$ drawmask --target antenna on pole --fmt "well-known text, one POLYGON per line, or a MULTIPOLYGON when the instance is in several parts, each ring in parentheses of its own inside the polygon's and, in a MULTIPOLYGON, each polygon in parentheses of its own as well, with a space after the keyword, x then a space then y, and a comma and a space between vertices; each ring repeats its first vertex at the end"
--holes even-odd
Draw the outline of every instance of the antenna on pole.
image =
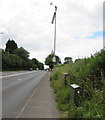
POLYGON ((55 53, 56 47, 56 18, 57 6, 55 5, 53 5, 52 1, 50 4, 51 5, 55 6, 55 10, 53 15, 51 23, 53 23, 51 24, 55 23, 54 32, 54 56, 52 61, 53 61, 54 66, 55 68, 56 61, 56 57, 55 53))
POLYGON ((51 3, 50 1, 50 5, 53 5, 52 1, 51 3))

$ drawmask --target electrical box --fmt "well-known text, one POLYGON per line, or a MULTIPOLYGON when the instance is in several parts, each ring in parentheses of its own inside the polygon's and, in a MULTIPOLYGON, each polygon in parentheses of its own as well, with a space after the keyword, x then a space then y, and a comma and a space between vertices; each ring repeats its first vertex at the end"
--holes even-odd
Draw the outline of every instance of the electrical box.
POLYGON ((81 91, 82 93, 80 86, 79 86, 75 84, 71 84, 70 89, 70 100, 73 101, 76 106, 80 106, 79 105, 81 101, 81 91))

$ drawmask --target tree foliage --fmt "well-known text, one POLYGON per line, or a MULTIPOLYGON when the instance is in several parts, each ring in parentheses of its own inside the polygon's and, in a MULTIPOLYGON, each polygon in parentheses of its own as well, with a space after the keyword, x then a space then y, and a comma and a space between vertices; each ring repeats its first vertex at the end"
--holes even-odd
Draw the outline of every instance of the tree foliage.
POLYGON ((18 48, 17 45, 14 40, 10 41, 12 40, 8 40, 6 44, 6 48, 5 50, 1 49, 0 50, 1 54, 2 52, 2 70, 29 70, 31 67, 34 71, 35 70, 38 68, 41 70, 45 69, 44 68, 44 67, 43 63, 39 62, 36 58, 30 59, 29 58, 29 52, 22 47, 18 48))
POLYGON ((33 65, 37 65, 33 67, 37 68, 35 69, 39 68, 39 70, 44 70, 44 66, 43 63, 39 62, 36 58, 33 58, 32 61, 33 65))
MULTIPOLYGON (((54 59, 54 54, 49 54, 46 58, 45 60, 45 64, 49 66, 49 67, 51 70, 54 66, 53 57, 54 59)), ((60 58, 59 57, 55 55, 56 62, 54 63, 56 64, 60 64, 61 62, 60 58)))
POLYGON ((64 64, 69 64, 73 62, 72 59, 72 57, 65 57, 64 62, 65 60, 64 64))
POLYGON ((20 57, 21 58, 25 60, 27 60, 29 56, 29 52, 22 47, 20 48, 18 48, 14 50, 14 53, 20 57))
POLYGON ((71 64, 63 65, 59 67, 56 68, 51 74, 51 79, 50 77, 51 83, 51 85, 54 89, 55 94, 56 92, 56 99, 58 107, 61 111, 62 114, 63 112, 63 116, 67 118, 88 118, 92 119, 97 118, 95 119, 101 118, 105 118, 105 112, 104 114, 105 108, 105 104, 104 106, 105 100, 105 96, 104 98, 105 90, 105 50, 101 49, 103 50, 100 51, 88 58, 85 58, 78 60, 75 62, 71 64), (70 98, 70 84, 76 84, 80 86, 81 93, 77 100, 79 100, 79 106, 76 106, 70 98), (69 74, 69 75, 67 78, 68 83, 67 86, 64 86, 63 82, 61 78, 61 77, 65 72, 69 74))
POLYGON ((9 39, 6 44, 5 52, 6 51, 10 53, 13 53, 16 48, 18 48, 18 47, 14 40, 11 40, 9 39))

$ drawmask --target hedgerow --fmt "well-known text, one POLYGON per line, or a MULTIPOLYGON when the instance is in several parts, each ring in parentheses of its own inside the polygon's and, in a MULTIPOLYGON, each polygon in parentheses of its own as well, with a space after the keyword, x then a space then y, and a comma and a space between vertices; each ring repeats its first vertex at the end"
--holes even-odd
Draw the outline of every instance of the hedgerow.
POLYGON ((61 117, 66 118, 104 118, 105 116, 104 112, 105 104, 104 98, 105 80, 105 50, 100 50, 102 51, 98 52, 90 57, 91 58, 85 58, 69 64, 58 66, 51 72, 50 81, 51 81, 51 85, 53 88, 56 95, 56 100, 58 107, 62 114, 61 113, 61 117), (77 107, 70 99, 70 86, 71 84, 75 84, 79 85, 82 89, 83 91, 81 99, 81 104, 77 107), (64 84, 64 79, 63 75, 65 72, 69 74, 68 78, 67 76, 68 85, 66 87, 64 84))

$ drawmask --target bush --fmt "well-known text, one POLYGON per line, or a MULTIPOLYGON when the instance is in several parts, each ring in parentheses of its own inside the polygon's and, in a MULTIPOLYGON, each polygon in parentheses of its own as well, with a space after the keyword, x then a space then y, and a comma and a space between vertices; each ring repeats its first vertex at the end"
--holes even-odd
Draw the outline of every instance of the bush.
POLYGON ((89 58, 85 58, 77 61, 73 63, 67 65, 57 66, 55 70, 51 73, 50 79, 51 81, 51 85, 54 89, 54 91, 56 94, 56 99, 58 106, 58 107, 62 112, 62 117, 71 118, 101 118, 105 117, 103 111, 105 107, 104 102, 105 102, 104 99, 103 95, 104 93, 104 87, 103 87, 105 84, 104 80, 105 76, 105 50, 101 50, 101 51, 93 55, 89 58), (70 99, 70 84, 74 83, 77 84, 78 85, 83 89, 82 98, 82 102, 79 107, 75 106, 70 99), (63 81, 63 74, 66 73, 64 72, 69 73, 69 75, 67 79, 68 81, 68 85, 66 86, 64 86, 63 81))

